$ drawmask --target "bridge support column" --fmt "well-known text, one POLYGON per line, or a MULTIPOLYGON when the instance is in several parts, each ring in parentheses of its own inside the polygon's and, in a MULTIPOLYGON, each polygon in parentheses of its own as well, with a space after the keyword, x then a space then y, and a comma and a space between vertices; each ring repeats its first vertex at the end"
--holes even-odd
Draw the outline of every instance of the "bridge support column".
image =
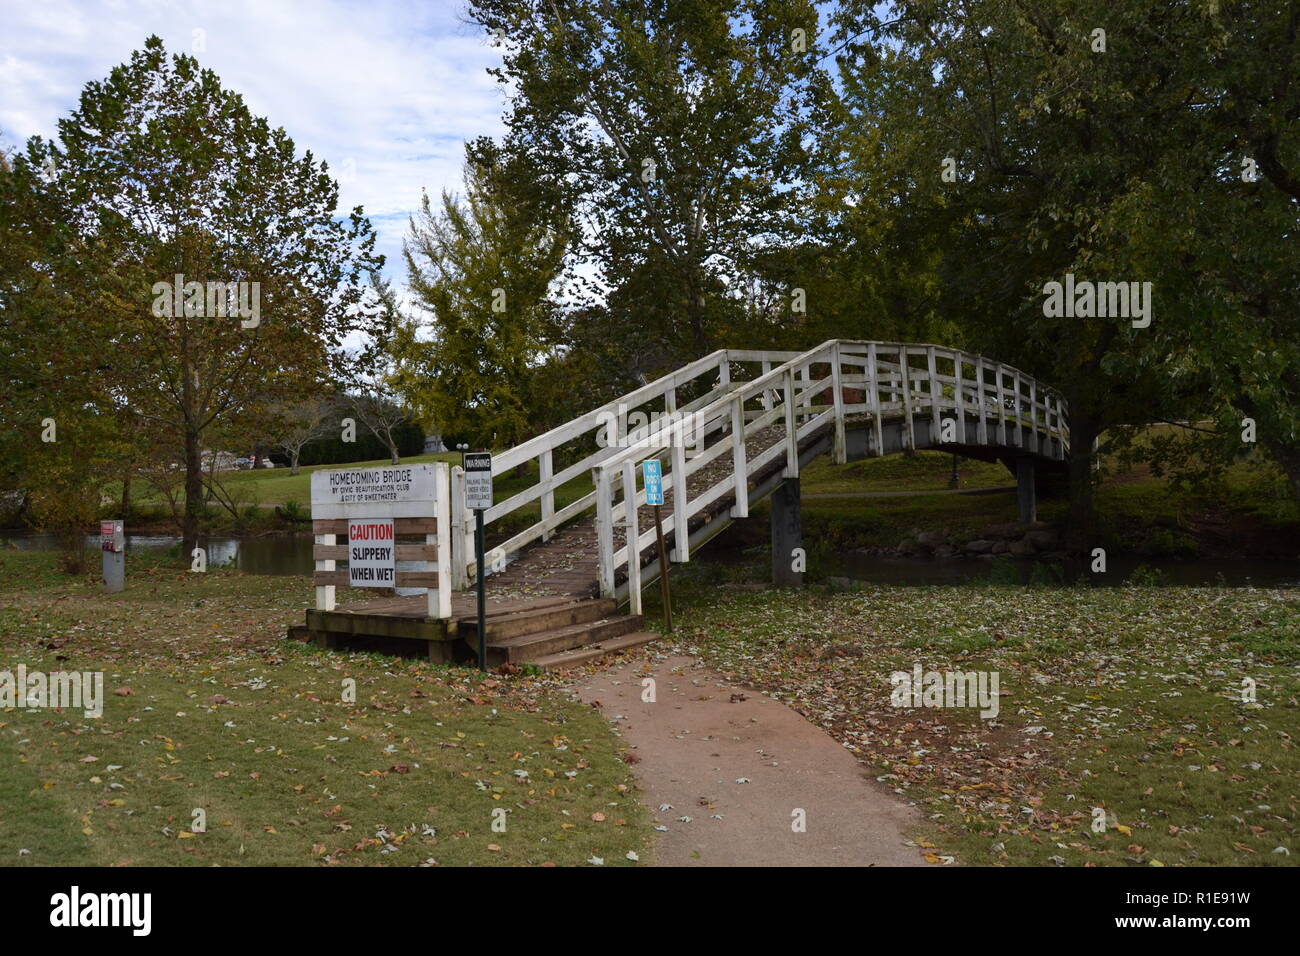
POLYGON ((772 583, 777 586, 802 586, 806 557, 803 547, 801 527, 801 505, 800 482, 798 478, 788 478, 777 487, 771 497, 772 583))
POLYGON ((1017 494, 1019 513, 1019 520, 1023 523, 1031 523, 1036 521, 1036 492, 1035 481, 1036 465, 1034 459, 1029 457, 1019 457, 1017 461, 1017 494))

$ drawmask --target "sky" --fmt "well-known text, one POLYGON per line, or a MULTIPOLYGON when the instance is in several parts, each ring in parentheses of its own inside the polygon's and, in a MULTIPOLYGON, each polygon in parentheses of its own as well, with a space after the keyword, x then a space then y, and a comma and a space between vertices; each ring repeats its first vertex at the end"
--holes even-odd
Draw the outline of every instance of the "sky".
POLYGON ((484 71, 501 60, 482 33, 463 19, 463 0, 226 0, 222 3, 193 0, 0 0, 0 144, 13 148, 33 135, 54 136, 58 120, 75 108, 85 83, 106 78, 113 66, 127 61, 151 33, 160 36, 170 53, 190 53, 219 76, 225 87, 241 94, 252 112, 285 129, 299 149, 327 161, 340 184, 340 212, 361 204, 378 232, 378 251, 386 255, 385 275, 404 284, 401 240, 424 188, 436 199, 442 189, 460 190, 463 144, 471 138, 501 133, 502 87, 484 71))

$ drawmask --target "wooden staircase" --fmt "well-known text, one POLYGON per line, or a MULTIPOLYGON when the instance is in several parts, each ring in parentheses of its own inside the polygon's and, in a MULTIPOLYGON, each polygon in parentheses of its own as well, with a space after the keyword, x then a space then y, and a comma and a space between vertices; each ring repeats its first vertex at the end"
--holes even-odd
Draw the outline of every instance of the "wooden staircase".
MULTIPOLYGON (((490 615, 485 619, 488 666, 493 667, 506 663, 532 665, 544 670, 578 665, 610 653, 642 645, 656 639, 659 635, 642 630, 642 615, 619 614, 617 602, 612 599, 560 599, 540 606, 490 615)), ((476 616, 458 620, 457 632, 475 654, 478 647, 478 629, 476 616)))

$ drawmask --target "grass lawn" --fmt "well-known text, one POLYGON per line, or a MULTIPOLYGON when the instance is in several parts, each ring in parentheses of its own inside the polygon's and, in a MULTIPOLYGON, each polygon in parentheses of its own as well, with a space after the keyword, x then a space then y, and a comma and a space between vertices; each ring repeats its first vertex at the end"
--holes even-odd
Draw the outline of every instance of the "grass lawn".
POLYGON ((1288 590, 980 586, 781 591, 744 587, 750 571, 699 564, 679 575, 675 605, 681 645, 724 671, 785 701, 840 740, 881 784, 921 807, 927 820, 914 837, 937 860, 979 865, 1294 865, 1300 862, 1300 751, 1300 595, 1288 590), (897 708, 890 704, 890 671, 910 671, 915 663, 927 671, 988 671, 1000 674, 1000 714, 988 721, 971 709, 897 708), (1245 678, 1255 681, 1255 702, 1242 700, 1245 678), (1094 831, 1094 807, 1104 811, 1104 830, 1094 831))
POLYGON ((598 858, 606 865, 633 865, 628 853, 648 862, 653 833, 617 740, 602 717, 530 677, 482 677, 479 672, 378 655, 321 651, 282 639, 286 625, 300 623, 312 593, 306 578, 260 577, 225 571, 189 575, 134 556, 129 588, 119 595, 104 595, 94 580, 71 580, 53 571, 54 554, 0 551, 0 669, 103 671, 104 716, 86 719, 82 712, 11 708, 0 713, 0 860, 12 865, 434 865, 577 865, 598 858), (206 833, 192 832, 196 809, 206 815, 206 833))

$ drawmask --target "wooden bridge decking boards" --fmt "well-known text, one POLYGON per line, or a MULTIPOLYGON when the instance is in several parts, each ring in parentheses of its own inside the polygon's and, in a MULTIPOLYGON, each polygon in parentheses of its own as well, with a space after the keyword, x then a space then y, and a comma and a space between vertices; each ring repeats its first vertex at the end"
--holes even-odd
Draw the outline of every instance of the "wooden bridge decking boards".
MULTIPOLYGON (((721 350, 553 430, 493 457, 494 475, 537 460, 539 482, 486 511, 487 524, 539 501, 542 518, 489 552, 488 562, 506 567, 486 578, 488 645, 493 659, 562 666, 654 639, 640 630, 640 592, 656 575, 653 521, 645 521, 645 490, 626 486, 629 465, 654 456, 664 461, 663 529, 676 561, 689 560, 690 552, 798 473, 801 464, 827 453, 838 463, 924 447, 942 447, 967 456, 1005 461, 1033 479, 1033 463, 1060 468, 1069 446, 1064 404, 1056 394, 1018 370, 956 350, 927 345, 831 341, 804 353, 721 350), (662 414, 688 420, 700 441, 687 453, 683 436, 649 425, 628 429, 627 414, 662 402, 662 414), (558 487, 588 473, 594 491, 557 509, 558 487), (576 462, 559 468, 560 449, 594 438, 593 431, 607 439, 576 462), (634 493, 641 515, 637 548, 627 548, 627 501, 634 493), (697 397, 678 405, 679 394, 693 387, 697 397), (685 475, 685 507, 680 509, 680 476, 685 475), (631 614, 618 614, 621 603, 631 603, 631 614), (739 377, 759 365, 752 378, 739 377)), ((452 561, 438 572, 454 581, 450 618, 431 619, 425 596, 354 599, 342 607, 308 612, 308 628, 326 645, 341 635, 410 637, 429 641, 432 659, 457 659, 477 637, 471 516, 464 509, 460 470, 452 471, 452 561)))

